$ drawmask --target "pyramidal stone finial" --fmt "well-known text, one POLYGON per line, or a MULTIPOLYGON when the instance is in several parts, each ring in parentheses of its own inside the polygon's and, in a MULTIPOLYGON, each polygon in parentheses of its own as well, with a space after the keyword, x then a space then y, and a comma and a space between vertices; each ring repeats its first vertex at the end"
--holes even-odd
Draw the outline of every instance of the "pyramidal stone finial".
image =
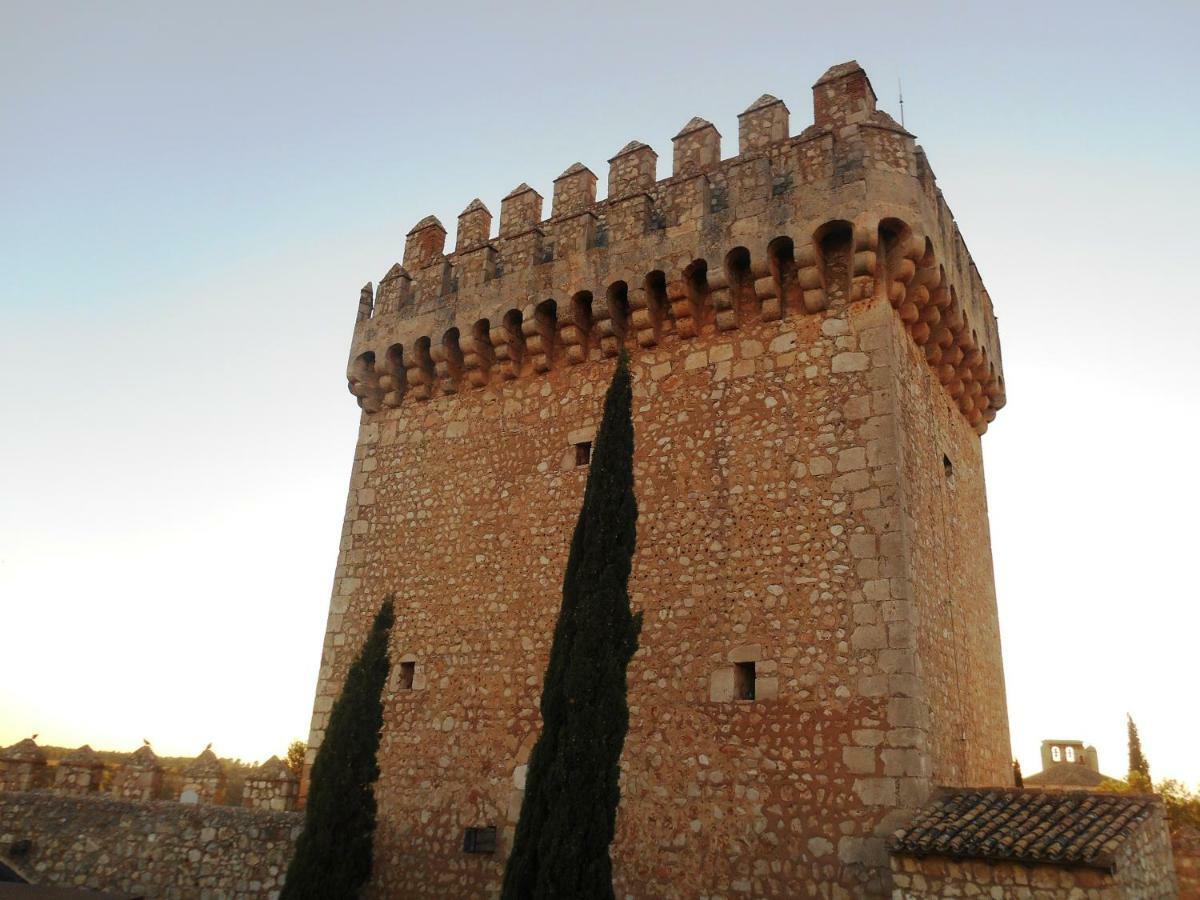
POLYGON ((438 218, 434 215, 428 215, 420 220, 407 234, 411 235, 427 228, 433 226, 445 231, 444 227, 438 218))
POLYGON ((705 119, 697 116, 692 118, 672 139, 675 140, 696 131, 707 128, 715 128, 712 123, 705 119))
POLYGON ((488 214, 490 217, 491 213, 481 199, 477 197, 473 199, 459 215, 460 218, 472 212, 481 211, 488 214))
POLYGON ((624 146, 608 160, 610 163, 622 157, 635 152, 644 150, 649 152, 656 157, 657 153, 646 143, 636 140, 632 140, 624 146))
POLYGON ((554 180, 556 181, 584 172, 592 174, 590 169, 579 161, 570 166, 559 176, 554 180))
POLYGON ((400 263, 394 263, 380 282, 393 280, 397 278, 412 278, 400 263))
POLYGON ((781 104, 783 101, 771 94, 764 93, 739 115, 742 116, 777 104, 781 104))
POLYGON ((503 199, 509 199, 531 191, 537 194, 536 190, 526 183, 522 182, 505 196, 503 199))

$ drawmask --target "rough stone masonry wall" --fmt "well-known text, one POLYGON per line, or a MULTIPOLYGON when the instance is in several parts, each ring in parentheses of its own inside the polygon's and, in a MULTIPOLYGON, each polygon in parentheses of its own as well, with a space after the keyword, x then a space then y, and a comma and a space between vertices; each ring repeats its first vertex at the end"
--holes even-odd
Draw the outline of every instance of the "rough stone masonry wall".
POLYGON ((255 900, 278 897, 303 815, 203 805, 183 805, 169 801, 131 802, 97 796, 65 796, 39 791, 17 793, 0 792, 0 854, 7 854, 15 842, 30 840, 30 854, 9 861, 33 883, 143 894, 149 898, 179 898, 189 900, 255 900))
POLYGON ((403 262, 361 295, 348 379, 364 410, 309 739, 311 765, 342 679, 383 596, 395 593, 397 618, 382 745, 375 888, 380 896, 485 896, 496 892, 518 809, 566 555, 586 476, 575 445, 591 440, 618 347, 633 352, 639 539, 631 590, 647 624, 630 672, 631 722, 614 854, 618 890, 638 897, 867 896, 891 890, 883 839, 924 796, 934 772, 1008 783, 1001 679, 956 691, 972 637, 922 652, 944 615, 933 604, 949 590, 918 564, 918 552, 937 553, 964 593, 978 586, 982 597, 959 600, 984 630, 994 618, 986 527, 977 439, 1004 400, 992 306, 925 161, 906 132, 879 111, 862 69, 850 64, 832 70, 817 84, 815 125, 789 138, 786 107, 766 96, 743 114, 740 156, 721 162, 719 134, 704 120, 690 121, 675 139, 673 177, 655 183, 654 151, 634 141, 611 160, 608 199, 596 202, 594 174, 577 164, 556 179, 551 217, 541 220, 541 197, 523 184, 502 201, 497 239, 482 202, 463 210, 455 252, 444 254, 445 229, 430 216, 409 232, 403 262), (920 521, 939 488, 904 481, 927 476, 925 457, 946 445, 966 460, 959 476, 961 537, 932 542, 920 521), (952 398, 965 432, 906 396, 914 376, 920 390, 952 398), (464 854, 463 828, 498 826, 496 855, 464 854), (757 699, 735 700, 734 665, 753 662, 757 699), (968 726, 977 762, 961 763, 961 741, 933 731, 968 726))
POLYGON ((997 607, 994 584, 981 443, 932 374, 922 354, 903 330, 892 331, 899 442, 895 459, 900 471, 902 527, 906 536, 905 561, 910 582, 890 572, 896 620, 889 628, 912 638, 912 653, 895 659, 896 679, 913 679, 919 671, 923 700, 911 709, 917 739, 927 741, 929 770, 922 773, 936 785, 1012 785, 1010 745, 997 607), (922 598, 918 607, 909 602, 912 597, 922 598))
POLYGON ((1112 875, 1097 869, 951 859, 940 857, 913 858, 901 857, 893 859, 893 900, 917 900, 923 898, 970 897, 1009 898, 1016 900, 1056 900, 1069 897, 1073 900, 1131 900, 1135 897, 1158 900, 1166 895, 1129 894, 1112 875))
MULTIPOLYGON (((901 328, 886 302, 873 301, 819 315, 749 325, 733 336, 711 336, 643 352, 633 359, 640 541, 631 584, 634 605, 645 614, 642 645, 629 671, 631 728, 623 763, 623 799, 614 849, 618 890, 638 897, 765 896, 882 892, 887 863, 881 838, 897 823, 896 807, 920 802, 928 785, 919 737, 909 721, 919 687, 894 666, 897 639, 909 648, 912 636, 881 628, 902 597, 875 593, 891 571, 904 581, 896 461, 877 452, 880 440, 897 427, 894 347, 901 328), (757 701, 711 701, 712 681, 736 660, 755 660, 761 684, 757 701)), ((363 421, 342 554, 349 581, 330 609, 333 646, 356 642, 384 594, 397 596, 392 659, 414 662, 413 690, 388 689, 381 753, 377 881, 380 896, 482 896, 496 891, 520 799, 517 789, 538 725, 537 701, 559 602, 562 571, 587 471, 575 466, 575 443, 592 437, 612 365, 577 367, 436 403, 407 405, 363 421), (495 857, 462 854, 462 829, 491 824, 503 829, 495 857)), ((1007 731, 978 735, 992 757, 1007 755, 1007 731)))

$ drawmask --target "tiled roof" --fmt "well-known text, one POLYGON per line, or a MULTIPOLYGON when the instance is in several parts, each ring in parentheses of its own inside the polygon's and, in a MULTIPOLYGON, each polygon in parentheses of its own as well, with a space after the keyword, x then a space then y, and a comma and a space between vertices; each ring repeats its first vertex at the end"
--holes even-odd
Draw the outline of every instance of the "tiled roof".
POLYGON ((918 812, 909 826, 894 833, 888 844, 893 853, 914 856, 942 856, 951 858, 1079 865, 1108 870, 1121 843, 1151 815, 1158 802, 1153 796, 1069 791, 1064 792, 996 788, 992 789, 940 789, 928 805, 918 812))

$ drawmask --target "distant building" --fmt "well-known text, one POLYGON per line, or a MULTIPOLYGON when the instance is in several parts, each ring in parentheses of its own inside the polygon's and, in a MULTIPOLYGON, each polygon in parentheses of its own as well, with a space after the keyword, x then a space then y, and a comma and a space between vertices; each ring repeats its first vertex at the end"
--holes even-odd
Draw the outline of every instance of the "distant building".
POLYGON ((1105 781, 1117 779, 1100 772, 1097 753, 1094 747, 1077 740, 1051 739, 1042 741, 1041 750, 1042 771, 1024 778, 1024 784, 1033 787, 1052 787, 1079 790, 1097 787, 1105 781))

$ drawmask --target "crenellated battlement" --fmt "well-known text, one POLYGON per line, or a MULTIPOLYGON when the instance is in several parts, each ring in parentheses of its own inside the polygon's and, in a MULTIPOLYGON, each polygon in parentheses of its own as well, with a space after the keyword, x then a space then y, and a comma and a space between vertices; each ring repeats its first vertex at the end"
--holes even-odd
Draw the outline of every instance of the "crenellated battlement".
POLYGON ((446 252, 446 228, 430 215, 407 234, 402 263, 393 265, 375 289, 363 287, 348 372, 350 389, 366 413, 523 378, 617 354, 622 346, 643 348, 737 329, 748 321, 829 314, 850 303, 889 302, 968 422, 981 434, 1005 401, 999 342, 990 299, 922 151, 910 134, 876 106, 875 94, 862 67, 852 61, 832 68, 814 85, 814 123, 793 137, 785 102, 765 94, 739 115, 738 155, 721 160, 721 135, 709 121, 694 117, 672 138, 672 176, 658 181, 656 151, 632 140, 609 160, 606 198, 597 199, 598 175, 578 162, 554 179, 549 218, 543 218, 544 197, 524 183, 502 198, 496 236, 489 208, 477 197, 459 215, 453 252, 446 252))

